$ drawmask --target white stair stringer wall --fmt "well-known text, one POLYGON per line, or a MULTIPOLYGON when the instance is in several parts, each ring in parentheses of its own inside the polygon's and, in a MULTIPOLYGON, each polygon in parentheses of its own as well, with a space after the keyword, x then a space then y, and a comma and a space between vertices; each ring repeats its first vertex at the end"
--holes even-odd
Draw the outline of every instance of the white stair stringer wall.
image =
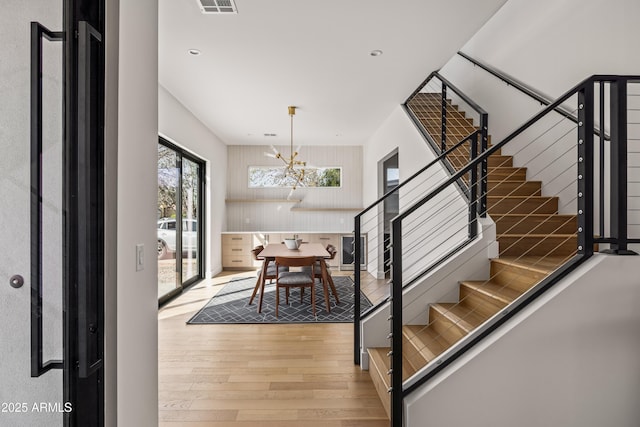
MULTIPOLYGON (((479 235, 473 242, 404 291, 403 299, 403 324, 428 324, 428 310, 429 304, 437 302, 457 302, 459 295, 459 282, 471 278, 478 280, 485 280, 489 278, 490 259, 498 256, 498 246, 496 239, 494 222, 488 217, 479 221, 479 235)), ((373 347, 388 347, 390 342, 387 336, 390 332, 389 311, 389 303, 385 303, 361 322, 361 367, 364 371, 369 369, 369 362, 367 349, 373 347)))
POLYGON ((640 311, 638 307, 640 300, 640 258, 636 256, 617 256, 596 254, 513 318, 405 399, 405 425, 409 427, 431 425, 511 427, 561 426, 566 427, 600 427, 606 425, 621 427, 636 427, 640 418, 640 406, 636 403, 640 392, 640 311))

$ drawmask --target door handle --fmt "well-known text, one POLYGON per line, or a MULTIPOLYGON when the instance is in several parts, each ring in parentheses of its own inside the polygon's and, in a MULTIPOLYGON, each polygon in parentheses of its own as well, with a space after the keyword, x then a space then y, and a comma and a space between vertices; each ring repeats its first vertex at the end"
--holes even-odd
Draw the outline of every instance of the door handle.
MULTIPOLYGON (((77 274, 78 324, 77 338, 78 348, 78 377, 87 378, 103 366, 103 362, 99 332, 103 327, 96 312, 102 309, 91 304, 100 299, 96 280, 102 280, 95 276, 101 267, 89 256, 93 250, 90 238, 78 238, 77 274)), ((92 50, 92 41, 102 42, 101 34, 86 21, 78 21, 78 54, 77 131, 78 135, 77 148, 78 162, 84 166, 91 165, 94 158, 99 155, 99 142, 92 137, 97 125, 94 118, 97 114, 91 109, 95 101, 92 85, 93 79, 92 69, 97 59, 92 50)), ((80 236, 91 236, 92 226, 96 220, 91 215, 96 190, 91 185, 90 180, 82 180, 78 185, 78 232, 80 236)))
POLYGON ((51 31, 37 22, 31 22, 31 54, 30 79, 31 101, 30 112, 31 150, 30 173, 31 189, 30 230, 31 254, 31 377, 38 377, 51 369, 63 369, 63 360, 50 360, 43 363, 43 341, 42 294, 43 286, 42 265, 43 253, 42 204, 43 200, 42 189, 42 112, 43 108, 42 73, 42 42, 44 37, 50 41, 64 41, 64 33, 51 31))

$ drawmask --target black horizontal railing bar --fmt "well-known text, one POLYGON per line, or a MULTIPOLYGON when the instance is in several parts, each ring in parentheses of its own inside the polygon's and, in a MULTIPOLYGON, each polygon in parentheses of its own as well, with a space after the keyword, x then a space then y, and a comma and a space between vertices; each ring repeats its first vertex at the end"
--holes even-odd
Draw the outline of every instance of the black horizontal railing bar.
POLYGON ((418 86, 416 90, 414 90, 404 103, 405 104, 417 94, 421 92, 421 91, 438 72, 438 70, 431 72, 427 78, 418 86))
POLYGON ((437 72, 436 71, 435 76, 443 82, 447 87, 447 89, 451 89, 457 95, 467 104, 475 111, 480 114, 488 114, 484 109, 471 99, 463 92, 459 89, 452 83, 444 77, 437 72))
MULTIPOLYGON (((393 219, 400 221, 405 218, 455 182, 461 178, 468 172, 504 146, 509 142, 514 139, 550 112, 555 110, 555 108, 567 99, 574 95, 583 85, 588 84, 601 79, 595 79, 599 76, 592 76, 581 82, 568 91, 551 104, 539 112, 501 141, 486 150, 459 170, 445 182, 432 191, 420 201, 409 207, 393 219)), ((609 76, 609 81, 616 78, 612 76, 609 76)))
POLYGON ((479 67, 516 89, 534 99, 540 103, 545 105, 549 105, 553 101, 552 98, 530 87, 524 83, 511 76, 492 67, 468 55, 461 51, 458 51, 457 54, 479 67))
POLYGON ((582 255, 576 255, 561 266, 544 279, 527 295, 519 302, 516 301, 514 305, 504 309, 500 312, 501 316, 496 315, 484 327, 462 338, 452 346, 450 350, 429 364, 431 368, 409 385, 403 387, 402 392, 403 398, 416 390, 456 360, 483 339, 509 320, 568 274, 588 259, 591 255, 584 254, 582 255))
POLYGON ((473 109, 477 112, 481 114, 487 114, 487 112, 452 83, 440 74, 439 71, 434 71, 425 80, 407 99, 404 104, 408 104, 416 95, 420 93, 422 89, 426 86, 433 77, 437 77, 443 83, 447 86, 447 89, 451 89, 455 93, 463 100, 473 109))
MULTIPOLYGON (((437 149, 440 145, 424 127, 423 125, 416 115, 412 108, 409 108, 408 103, 427 86, 434 77, 438 78, 445 87, 452 90, 473 109, 477 112, 480 118, 480 122, 482 122, 482 118, 488 115, 486 111, 454 85, 436 71, 434 71, 429 75, 407 99, 402 105, 414 124, 432 148, 436 149, 436 154, 439 153, 437 149)), ((453 168, 446 162, 445 163, 450 174, 454 172, 453 168)))
MULTIPOLYGON (((403 286, 403 288, 407 288, 423 278, 427 274, 442 264, 461 250, 463 249, 477 238, 469 238, 462 242, 429 266, 429 267, 406 282, 403 286)), ((360 318, 363 320, 371 313, 375 311, 389 302, 390 297, 387 297, 371 307, 361 314, 360 318)), ((390 284, 391 280, 387 281, 387 285, 390 284)))
MULTIPOLYGON (((457 54, 496 77, 516 89, 544 105, 549 105, 553 102, 551 97, 549 97, 532 88, 511 76, 492 67, 460 51, 458 51, 457 54)), ((566 114, 570 111, 560 105, 553 110, 561 114, 566 114)), ((567 116, 576 123, 579 122, 577 116, 570 114, 567 116)), ((595 128, 594 133, 600 137, 600 129, 595 128)), ((610 140, 610 136, 605 131, 604 136, 605 140, 610 140)))
POLYGON ((378 205, 383 201, 395 193, 400 189, 431 167, 443 160, 446 156, 476 135, 480 131, 476 130, 458 142, 453 146, 440 154, 440 155, 425 166, 416 172, 393 189, 384 194, 384 195, 357 214, 356 217, 360 217, 364 214, 378 205))
MULTIPOLYGON (((455 248, 440 261, 435 262, 433 266, 428 267, 424 270, 416 274, 403 285, 403 288, 410 286, 430 271, 433 267, 438 265, 443 262, 474 239, 470 237, 467 241, 463 242, 456 248, 455 248)), ((476 130, 441 154, 442 160, 445 161, 447 160, 445 155, 456 149, 466 141, 483 134, 482 130, 476 130)), ((356 317, 356 323, 367 317, 377 309, 388 301, 388 297, 386 299, 371 307, 367 310, 356 317)), ((466 194, 466 188, 463 180, 458 180, 458 182, 465 196, 466 194)), ((424 168, 424 170, 416 172, 408 181, 412 179, 428 168, 429 164, 424 168)), ((388 196, 398 189, 398 186, 382 197, 388 196)), ((365 210, 367 211, 375 206, 380 202, 375 202, 365 210)), ((356 221, 362 227, 359 216, 357 216, 356 221)), ((453 168, 449 168, 450 173, 454 172, 453 168)), ((373 248, 369 247, 369 252, 373 252, 373 248)), ((433 163, 437 163, 439 159, 435 159, 433 163)), ((420 130, 424 129, 420 126, 418 126, 420 130)), ((410 109, 407 111, 412 113, 410 109)), ((486 112, 482 114, 486 116, 486 112)), ((413 200, 417 200, 416 196, 413 200)), ((361 214, 365 214, 364 210, 361 214)), ((412 114, 409 116, 413 118, 412 114)))

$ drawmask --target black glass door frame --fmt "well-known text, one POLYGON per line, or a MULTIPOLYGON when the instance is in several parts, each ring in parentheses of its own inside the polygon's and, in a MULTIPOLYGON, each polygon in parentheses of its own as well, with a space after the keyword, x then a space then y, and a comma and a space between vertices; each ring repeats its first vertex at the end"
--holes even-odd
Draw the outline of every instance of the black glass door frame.
POLYGON ((105 72, 105 0, 67 0, 64 17, 67 42, 65 48, 65 99, 66 120, 65 179, 66 194, 64 203, 67 216, 65 231, 67 254, 64 268, 67 288, 64 299, 67 326, 65 343, 64 390, 69 402, 73 402, 74 410, 65 416, 65 424, 72 426, 104 426, 104 196, 104 102, 105 72))
POLYGON ((204 266, 205 252, 204 237, 206 232, 204 223, 205 207, 205 178, 206 174, 204 161, 188 152, 182 148, 162 137, 159 137, 159 144, 166 148, 170 149, 176 153, 176 164, 178 181, 176 187, 176 205, 175 209, 176 219, 175 223, 176 245, 175 258, 176 288, 172 291, 159 297, 159 305, 162 305, 179 294, 186 288, 203 279, 204 277, 204 266), (183 210, 183 199, 182 195, 183 183, 183 160, 187 160, 198 165, 197 184, 197 216, 196 220, 197 244, 197 256, 198 263, 197 274, 183 281, 183 244, 182 240, 183 234, 183 226, 185 219, 182 214, 183 210))

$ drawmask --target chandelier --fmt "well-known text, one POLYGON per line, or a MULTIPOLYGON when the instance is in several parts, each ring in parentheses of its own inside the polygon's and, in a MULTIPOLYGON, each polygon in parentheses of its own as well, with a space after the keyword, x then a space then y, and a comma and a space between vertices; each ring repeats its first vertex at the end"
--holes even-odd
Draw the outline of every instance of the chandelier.
POLYGON ((301 146, 298 146, 294 152, 293 147, 293 118, 295 114, 296 108, 295 106, 288 106, 288 113, 290 116, 290 155, 287 157, 280 153, 272 144, 271 147, 273 153, 264 153, 270 157, 280 159, 284 162, 285 166, 284 173, 285 178, 290 178, 290 180, 294 182, 290 193, 289 194, 288 198, 290 198, 294 190, 300 185, 304 185, 305 167, 307 163, 296 159, 301 146))

